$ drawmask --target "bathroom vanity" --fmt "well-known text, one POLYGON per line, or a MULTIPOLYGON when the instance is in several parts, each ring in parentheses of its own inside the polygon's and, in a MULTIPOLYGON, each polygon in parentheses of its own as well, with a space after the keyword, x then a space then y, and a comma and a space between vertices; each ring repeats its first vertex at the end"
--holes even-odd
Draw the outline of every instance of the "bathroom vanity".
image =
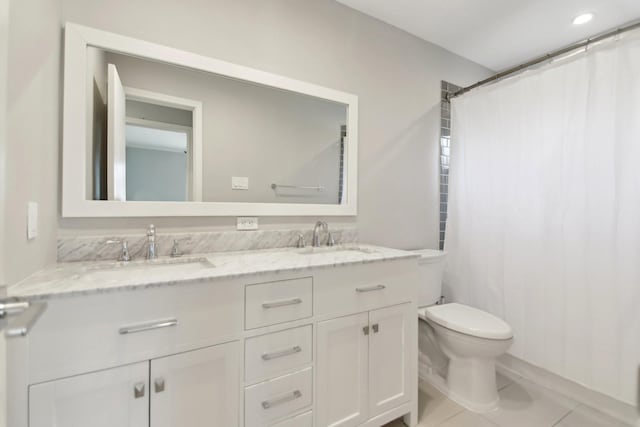
POLYGON ((72 426, 241 426, 316 427, 379 426, 405 414, 408 426, 417 424, 417 259, 413 253, 364 245, 240 252, 151 261, 65 263, 39 273, 9 289, 10 295, 33 303, 46 302, 47 308, 25 336, 10 340, 9 357, 16 362, 10 376, 11 393, 16 396, 11 425, 28 427, 72 426))
MULTIPOLYGON (((367 245, 318 246, 319 225, 324 225, 328 244, 334 243, 325 223, 319 222, 313 232, 313 247, 305 247, 304 235, 296 236, 299 247, 226 253, 256 235, 261 248, 293 245, 286 233, 275 236, 281 242, 266 247, 262 231, 234 235, 175 236, 169 241, 149 229, 146 242, 134 236, 118 237, 124 262, 94 261, 60 263, 10 287, 9 295, 40 309, 40 316, 16 317, 9 326, 9 389, 13 396, 9 424, 13 427, 313 427, 380 426, 403 415, 408 426, 416 426, 418 413, 417 335, 417 254, 367 245), (164 257, 170 255, 205 253, 201 256, 164 257), (216 246, 216 250, 202 249, 202 242, 216 246), (145 249, 150 260, 138 261, 145 249)), ((65 24, 62 211, 64 218, 188 216, 262 217, 267 216, 356 216, 357 208, 358 96, 125 36, 69 23, 65 24), (149 146, 139 134, 142 130, 177 131, 185 137, 166 146, 149 146), (158 167, 140 162, 170 153, 179 157, 180 168, 158 167)), ((118 257, 114 238, 93 241, 91 255, 118 257)), ((58 241, 58 260, 78 254, 58 241)), ((250 227, 238 218, 238 229, 257 230, 257 218, 248 218, 250 227)))

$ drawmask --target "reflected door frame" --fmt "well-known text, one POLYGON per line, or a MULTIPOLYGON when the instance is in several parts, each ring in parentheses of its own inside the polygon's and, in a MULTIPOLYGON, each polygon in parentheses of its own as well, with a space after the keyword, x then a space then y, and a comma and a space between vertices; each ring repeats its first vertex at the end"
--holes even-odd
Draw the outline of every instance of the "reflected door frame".
POLYGON ((186 132, 188 139, 188 153, 189 151, 188 162, 187 197, 189 201, 198 202, 202 202, 202 137, 203 133, 202 124, 202 102, 190 99, 176 97, 165 94, 125 86, 124 88, 126 99, 140 102, 189 111, 192 113, 192 128, 179 125, 158 122, 142 119, 126 117, 126 123, 140 126, 151 127, 159 129, 175 131, 186 132))

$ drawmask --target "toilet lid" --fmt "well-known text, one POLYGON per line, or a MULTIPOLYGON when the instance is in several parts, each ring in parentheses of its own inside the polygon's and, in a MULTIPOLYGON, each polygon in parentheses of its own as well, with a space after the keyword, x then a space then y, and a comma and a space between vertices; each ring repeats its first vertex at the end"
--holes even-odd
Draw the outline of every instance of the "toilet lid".
POLYGON ((431 306, 425 309, 425 314, 427 319, 444 327, 465 334, 477 337, 491 339, 509 339, 513 337, 513 333, 511 327, 503 320, 493 315, 478 309, 461 304, 455 303, 431 306))

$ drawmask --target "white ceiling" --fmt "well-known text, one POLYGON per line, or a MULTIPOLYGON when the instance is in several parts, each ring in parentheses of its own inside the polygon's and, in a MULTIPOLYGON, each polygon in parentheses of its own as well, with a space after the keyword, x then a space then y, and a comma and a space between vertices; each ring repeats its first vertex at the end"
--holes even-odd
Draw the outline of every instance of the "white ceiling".
POLYGON ((136 148, 165 151, 178 152, 186 152, 188 147, 187 133, 133 125, 128 124, 126 127, 126 146, 136 148))
POLYGON ((588 37, 631 21, 640 18, 640 0, 336 0, 341 3, 386 22, 480 64, 495 71, 503 70, 588 37), (591 22, 581 26, 573 26, 572 21, 578 14, 591 12, 596 15, 591 22))

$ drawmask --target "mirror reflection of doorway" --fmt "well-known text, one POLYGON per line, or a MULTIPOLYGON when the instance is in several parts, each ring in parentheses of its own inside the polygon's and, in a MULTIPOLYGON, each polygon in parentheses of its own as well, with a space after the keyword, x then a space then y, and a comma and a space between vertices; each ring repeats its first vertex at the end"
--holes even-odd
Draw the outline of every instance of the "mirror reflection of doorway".
POLYGON ((191 129, 183 126, 129 119, 126 128, 126 188, 127 200, 140 201, 189 201, 188 190, 189 186, 187 177, 189 176, 188 148, 190 144, 191 129))

